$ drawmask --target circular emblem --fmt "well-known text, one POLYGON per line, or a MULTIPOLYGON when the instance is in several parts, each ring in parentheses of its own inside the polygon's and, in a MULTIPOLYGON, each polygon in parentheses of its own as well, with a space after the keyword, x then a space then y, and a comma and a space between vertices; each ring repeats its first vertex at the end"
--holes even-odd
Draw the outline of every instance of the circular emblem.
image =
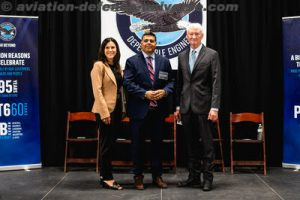
POLYGON ((186 34, 185 30, 186 26, 189 22, 198 23, 202 24, 202 10, 196 8, 197 6, 203 8, 200 3, 191 5, 187 4, 188 1, 176 0, 169 1, 163 0, 158 0, 154 1, 150 1, 154 4, 147 4, 148 8, 140 5, 135 8, 131 6, 128 10, 127 15, 125 10, 122 14, 117 14, 116 18, 118 29, 122 39, 129 48, 137 54, 141 49, 140 45, 141 39, 145 29, 149 29, 156 33, 157 41, 156 53, 165 56, 170 59, 175 57, 187 48, 189 48, 189 44, 186 38, 186 34), (143 9, 143 15, 135 14, 134 9, 143 9), (148 16, 154 16, 149 19, 148 16))
POLYGON ((9 41, 13 40, 16 36, 17 31, 15 26, 12 24, 8 22, 3 22, 5 23, 0 24, 0 39, 2 39, 4 41, 9 41))

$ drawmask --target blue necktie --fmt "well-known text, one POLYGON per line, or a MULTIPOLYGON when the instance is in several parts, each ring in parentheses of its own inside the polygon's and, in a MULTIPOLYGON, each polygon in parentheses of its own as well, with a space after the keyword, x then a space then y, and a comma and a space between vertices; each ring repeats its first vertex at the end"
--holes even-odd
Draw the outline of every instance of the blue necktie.
POLYGON ((196 59, 196 50, 192 50, 192 51, 189 63, 190 68, 190 72, 192 73, 196 59))

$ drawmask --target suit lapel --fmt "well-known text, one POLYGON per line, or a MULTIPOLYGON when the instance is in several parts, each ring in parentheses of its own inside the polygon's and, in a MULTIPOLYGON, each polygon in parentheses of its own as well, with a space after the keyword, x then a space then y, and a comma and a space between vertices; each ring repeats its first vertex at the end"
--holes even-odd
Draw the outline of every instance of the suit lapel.
POLYGON ((187 69, 186 69, 189 73, 190 76, 191 74, 191 72, 189 64, 189 60, 190 48, 187 50, 186 51, 184 57, 183 55, 184 61, 183 59, 184 63, 184 67, 185 65, 187 69))
POLYGON ((203 45, 199 53, 195 63, 194 66, 193 72, 197 69, 198 65, 198 64, 202 59, 204 56, 206 51, 206 47, 203 45))
POLYGON ((155 76, 154 83, 159 77, 158 78, 159 74, 159 73, 161 65, 161 60, 158 55, 155 54, 155 74, 154 78, 155 76))
POLYGON ((141 51, 139 55, 140 59, 140 65, 137 66, 141 66, 141 67, 144 71, 146 73, 144 73, 146 77, 146 78, 151 85, 152 82, 150 78, 149 72, 147 66, 144 56, 142 52, 141 51))
POLYGON ((111 69, 108 64, 105 64, 105 71, 107 75, 108 75, 115 85, 117 85, 115 77, 111 69))

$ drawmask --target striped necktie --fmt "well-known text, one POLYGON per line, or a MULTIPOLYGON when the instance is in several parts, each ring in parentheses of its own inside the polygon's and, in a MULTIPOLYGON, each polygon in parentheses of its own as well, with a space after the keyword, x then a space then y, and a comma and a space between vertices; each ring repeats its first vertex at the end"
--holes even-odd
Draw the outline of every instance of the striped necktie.
POLYGON ((150 78, 152 82, 153 85, 154 81, 154 75, 155 73, 152 62, 152 57, 148 56, 150 57, 147 57, 147 66, 149 73, 150 78))
MULTIPOLYGON (((153 58, 150 56, 146 58, 147 62, 147 66, 149 73, 150 78, 153 86, 154 83, 154 76, 155 72, 153 67, 152 60, 153 58)), ((157 107, 157 101, 150 101, 150 107, 157 107)))

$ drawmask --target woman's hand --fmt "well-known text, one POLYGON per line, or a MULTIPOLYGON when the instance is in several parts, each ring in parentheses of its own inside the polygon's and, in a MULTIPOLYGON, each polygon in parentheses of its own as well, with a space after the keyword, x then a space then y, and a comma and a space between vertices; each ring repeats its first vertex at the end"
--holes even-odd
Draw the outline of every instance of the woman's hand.
POLYGON ((102 119, 103 123, 105 123, 107 125, 111 124, 111 117, 106 117, 108 118, 104 118, 102 119))

